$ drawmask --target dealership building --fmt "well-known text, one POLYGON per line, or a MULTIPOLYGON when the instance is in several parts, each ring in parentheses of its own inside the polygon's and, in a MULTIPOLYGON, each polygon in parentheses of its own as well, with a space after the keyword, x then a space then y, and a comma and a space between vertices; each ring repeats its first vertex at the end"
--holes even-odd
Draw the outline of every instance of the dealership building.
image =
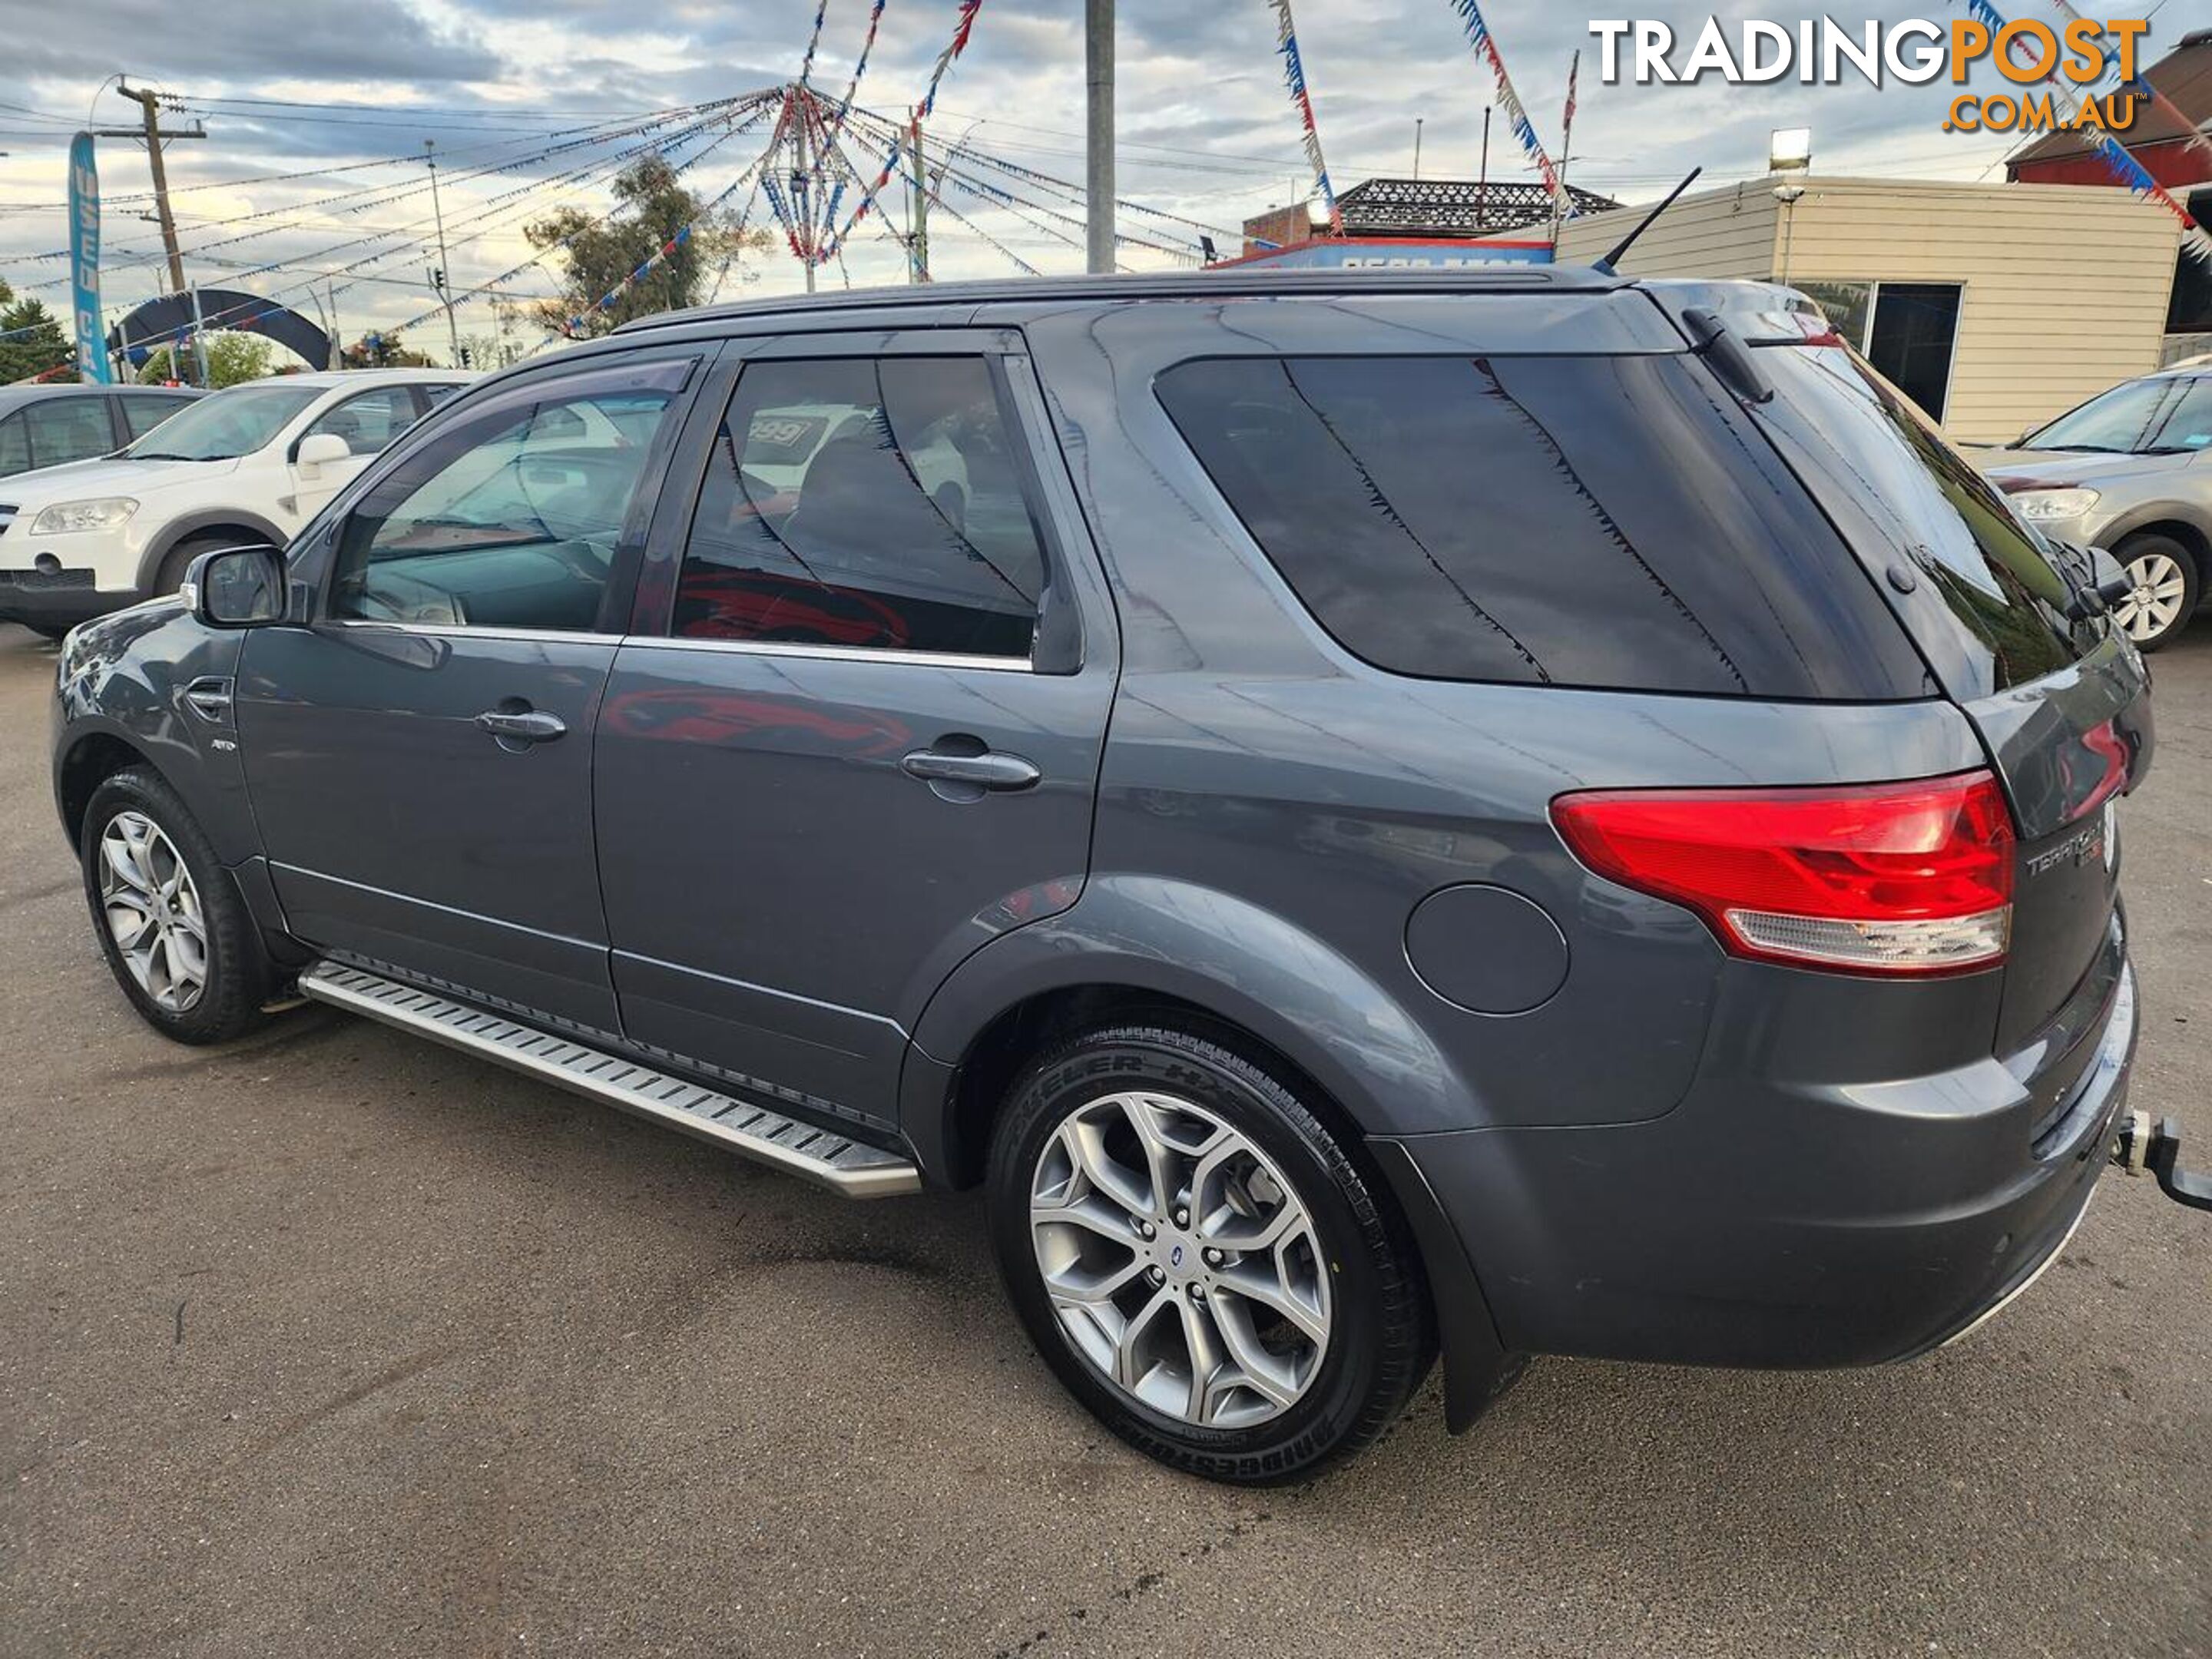
MULTIPOLYGON (((2125 191, 2088 185, 1981 185, 1805 176, 1778 191, 1771 178, 1684 197, 1666 211, 1620 264, 1625 275, 1783 281, 1817 298, 1845 337, 1961 442, 2004 442, 2121 380, 2157 369, 2167 357, 2166 325, 2179 253, 2179 222, 2125 191)), ((1593 260, 1621 238, 1648 208, 1573 218, 1561 230, 1557 257, 1571 263, 1593 260)))

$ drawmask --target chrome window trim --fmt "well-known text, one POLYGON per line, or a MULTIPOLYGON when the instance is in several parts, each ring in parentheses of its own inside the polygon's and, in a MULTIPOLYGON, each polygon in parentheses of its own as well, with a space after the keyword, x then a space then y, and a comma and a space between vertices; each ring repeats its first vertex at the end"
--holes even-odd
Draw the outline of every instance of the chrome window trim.
POLYGON ((1033 659, 855 647, 820 646, 786 641, 756 641, 652 635, 632 635, 623 641, 629 647, 659 648, 854 662, 896 662, 915 666, 1020 673, 1034 673, 1033 659))
POLYGON ((377 618, 325 617, 315 625, 345 629, 368 629, 382 633, 428 637, 474 638, 542 642, 570 642, 619 645, 630 641, 635 636, 588 630, 574 630, 457 624, 402 623, 377 618))
POLYGON ((952 653, 816 645, 783 641, 758 641, 459 624, 404 623, 374 618, 326 618, 322 626, 427 637, 474 638, 545 643, 565 642, 606 645, 642 649, 669 649, 857 662, 893 661, 913 666, 1018 673, 1035 672, 1031 659, 952 653))

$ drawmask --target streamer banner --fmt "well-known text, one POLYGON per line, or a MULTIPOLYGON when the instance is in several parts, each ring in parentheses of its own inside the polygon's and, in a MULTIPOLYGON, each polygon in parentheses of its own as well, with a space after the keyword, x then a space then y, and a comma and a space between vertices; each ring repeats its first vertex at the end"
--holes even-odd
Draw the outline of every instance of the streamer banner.
POLYGON ((1290 0, 1272 0, 1279 22, 1279 54, 1283 58, 1285 83, 1301 122, 1303 145, 1328 216, 1332 234, 1343 234, 1342 217, 1325 164, 1316 123, 1297 40, 1290 0))
POLYGON ((799 78, 801 85, 809 83, 811 70, 824 26, 828 0, 820 0, 813 21, 809 41, 803 58, 799 78))
POLYGON ((887 0, 874 0, 870 14, 866 36, 853 73, 845 92, 833 112, 828 126, 829 140, 833 143, 842 130, 848 115, 853 106, 877 38, 879 24, 887 0))
POLYGON ((1557 170, 1535 131, 1513 88, 1502 58, 1475 0, 1452 0, 1453 9, 1460 15, 1474 49, 1491 68, 1496 85, 1495 106, 1504 113, 1510 129, 1539 172, 1547 191, 1556 196, 1560 187, 1557 170))
MULTIPOLYGON (((841 231, 823 242, 815 255, 815 264, 824 264, 839 255, 845 241, 872 211, 879 194, 897 171, 904 141, 902 134, 890 141, 878 173, 868 185, 841 231)), ((969 42, 983 0, 959 0, 952 37, 933 66, 924 96, 916 109, 916 119, 926 120, 932 114, 939 86, 953 63, 963 54, 969 42)))
MULTIPOLYGON (((2197 222, 2185 205, 2147 171, 2122 142, 2100 127, 2093 125, 2077 130, 2115 179, 2130 191, 2172 214, 2182 225, 2182 247, 2196 261, 2212 268, 2212 234, 2197 222)), ((1968 15, 1996 34, 2009 21, 1990 0, 1965 0, 1968 15)), ((2044 76, 2070 117, 2079 100, 2062 78, 2052 73, 2044 76)), ((2070 19, 2078 15, 2062 0, 2053 2, 2070 19)), ((2193 131, 2193 125, 2176 110, 2173 114, 2185 131, 2193 131)), ((2014 39, 2014 49, 2033 51, 2023 41, 2014 39)))

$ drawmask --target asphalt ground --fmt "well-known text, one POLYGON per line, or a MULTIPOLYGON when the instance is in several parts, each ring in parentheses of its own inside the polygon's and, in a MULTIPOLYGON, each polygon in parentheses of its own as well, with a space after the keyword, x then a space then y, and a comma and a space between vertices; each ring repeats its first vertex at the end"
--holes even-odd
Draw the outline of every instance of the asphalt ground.
MULTIPOLYGON (((963 1196, 851 1205, 599 1107, 366 1023, 310 1010, 224 1051, 175 1048, 140 1024, 106 976, 48 793, 50 647, 0 626, 0 1655, 2212 1655, 2212 1220, 2113 1175, 2063 1260, 2024 1300, 1965 1343, 1913 1364, 1860 1373, 1759 1375, 1546 1360, 1470 1435, 1446 1437, 1435 1376, 1404 1422, 1364 1458, 1307 1487, 1252 1495, 1169 1474, 1121 1448, 1062 1395, 1015 1326, 989 1267, 977 1203, 963 1196)), ((2121 818, 2146 1017, 2135 1099, 2177 1118, 2212 1160, 2212 622, 2156 659, 2160 764, 2121 818)))

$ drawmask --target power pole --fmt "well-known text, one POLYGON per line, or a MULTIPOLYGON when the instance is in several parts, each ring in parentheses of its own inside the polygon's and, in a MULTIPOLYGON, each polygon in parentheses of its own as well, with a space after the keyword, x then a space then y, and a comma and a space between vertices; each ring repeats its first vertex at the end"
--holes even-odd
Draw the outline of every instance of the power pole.
POLYGON ((1422 143, 1422 133, 1425 118, 1417 117, 1415 120, 1415 131, 1413 149, 1413 178, 1417 183, 1420 177, 1422 143))
POLYGON ((918 283, 930 282, 927 232, 928 184, 918 106, 910 114, 909 138, 915 183, 914 204, 911 221, 912 252, 912 279, 918 283))
MULTIPOLYGON (((119 94, 141 105, 143 114, 143 136, 148 149, 159 224, 167 256, 172 293, 181 295, 187 290, 177 232, 169 203, 158 106, 159 94, 149 88, 132 89, 125 84, 118 87, 119 94)), ((204 132, 173 136, 204 137, 204 132)))
POLYGON ((424 145, 429 173, 439 247, 440 264, 437 274, 437 289, 443 303, 448 325, 451 367, 459 367, 460 352, 455 310, 452 296, 451 276, 434 156, 434 139, 424 139, 424 145))
POLYGON ((1087 163, 1087 270, 1093 274, 1111 274, 1115 267, 1115 0, 1086 0, 1087 163))

